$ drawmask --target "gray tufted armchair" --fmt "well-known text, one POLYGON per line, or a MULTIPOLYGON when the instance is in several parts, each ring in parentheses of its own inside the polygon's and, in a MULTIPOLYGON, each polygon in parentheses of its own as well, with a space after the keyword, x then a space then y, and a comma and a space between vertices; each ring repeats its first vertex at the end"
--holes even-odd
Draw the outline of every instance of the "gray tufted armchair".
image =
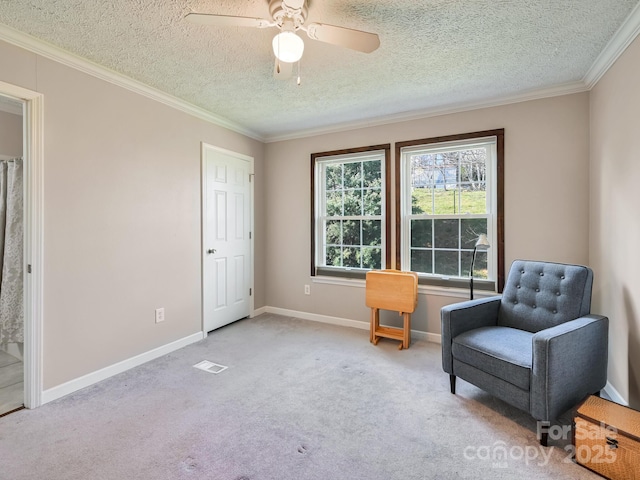
MULTIPOLYGON (((608 339, 608 317, 590 314, 591 293, 593 277, 592 269, 583 266, 516 260, 512 265, 502 295, 449 305, 441 309, 442 357, 444 371, 450 374, 451 393, 455 394, 456 377, 460 377, 512 405, 529 413, 537 420, 547 424, 591 394, 598 394, 605 385, 607 377, 608 339)), ((542 446, 547 444, 547 434, 543 432, 540 439, 542 446)))

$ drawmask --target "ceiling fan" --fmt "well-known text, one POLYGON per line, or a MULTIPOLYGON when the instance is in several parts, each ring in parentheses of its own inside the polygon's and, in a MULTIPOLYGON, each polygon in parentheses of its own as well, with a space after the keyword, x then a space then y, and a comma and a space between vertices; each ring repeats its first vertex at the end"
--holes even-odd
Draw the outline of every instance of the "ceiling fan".
POLYGON ((304 41, 295 33, 299 30, 304 31, 311 39, 339 46, 366 53, 371 53, 379 47, 380 41, 377 34, 327 24, 317 23, 304 24, 308 14, 307 0, 269 0, 269 7, 271 20, 259 18, 197 13, 186 14, 185 19, 195 24, 221 26, 235 26, 261 28, 275 27, 281 31, 273 39, 272 45, 276 61, 274 72, 275 78, 285 79, 291 76, 294 63, 299 62, 304 50, 304 41))

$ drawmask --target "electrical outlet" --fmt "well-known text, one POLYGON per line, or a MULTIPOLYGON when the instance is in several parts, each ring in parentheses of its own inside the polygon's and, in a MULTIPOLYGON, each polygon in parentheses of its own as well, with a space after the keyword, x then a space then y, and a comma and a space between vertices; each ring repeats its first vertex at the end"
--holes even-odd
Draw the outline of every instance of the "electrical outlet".
POLYGON ((159 308, 155 309, 155 323, 159 323, 164 321, 165 319, 165 309, 163 308, 159 308))
POLYGON ((306 295, 310 295, 310 285, 305 285, 304 288, 304 292, 306 295))

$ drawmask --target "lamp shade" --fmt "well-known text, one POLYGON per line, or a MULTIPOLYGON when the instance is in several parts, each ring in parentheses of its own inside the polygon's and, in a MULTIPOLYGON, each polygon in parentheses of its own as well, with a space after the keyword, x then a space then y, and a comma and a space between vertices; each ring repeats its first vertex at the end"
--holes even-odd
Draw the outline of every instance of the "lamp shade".
POLYGON ((477 250, 487 250, 490 248, 490 244, 486 235, 487 234, 480 234, 476 243, 475 246, 477 250))
POLYGON ((275 56, 281 61, 287 63, 295 63, 301 59, 304 49, 304 43, 302 39, 292 31, 282 31, 274 37, 272 44, 275 56))

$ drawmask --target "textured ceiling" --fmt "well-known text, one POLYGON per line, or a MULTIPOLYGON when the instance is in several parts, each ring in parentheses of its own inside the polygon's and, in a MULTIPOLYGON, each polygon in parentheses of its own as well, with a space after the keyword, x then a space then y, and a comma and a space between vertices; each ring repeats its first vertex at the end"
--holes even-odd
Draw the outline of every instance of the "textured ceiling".
POLYGON ((310 40, 303 34, 306 47, 301 64, 303 85, 274 79, 271 40, 277 30, 193 25, 183 20, 187 13, 194 12, 269 18, 268 0, 0 0, 0 22, 186 101, 240 125, 264 139, 341 124, 502 98, 582 80, 600 53, 639 1, 633 0, 310 0, 308 23, 319 22, 379 33, 381 45, 376 52, 365 54, 310 40))

